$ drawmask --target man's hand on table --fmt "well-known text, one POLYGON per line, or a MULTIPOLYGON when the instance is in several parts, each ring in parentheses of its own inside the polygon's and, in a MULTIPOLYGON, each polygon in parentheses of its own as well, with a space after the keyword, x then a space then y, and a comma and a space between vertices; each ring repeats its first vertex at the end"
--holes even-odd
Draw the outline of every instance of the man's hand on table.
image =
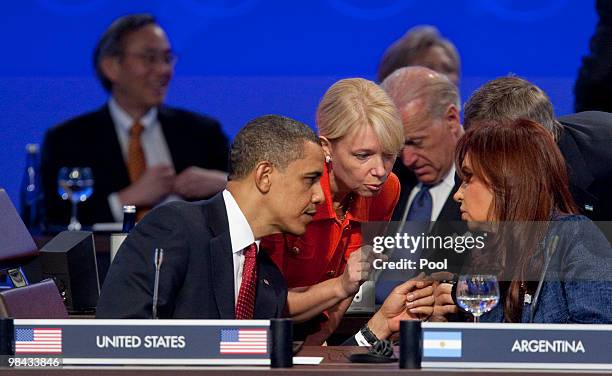
POLYGON ((399 323, 403 320, 420 320, 427 319, 434 311, 434 295, 433 280, 425 277, 424 272, 418 276, 409 280, 394 288, 386 299, 381 307, 369 321, 367 325, 376 336, 380 340, 386 339, 394 333, 399 331, 399 323))

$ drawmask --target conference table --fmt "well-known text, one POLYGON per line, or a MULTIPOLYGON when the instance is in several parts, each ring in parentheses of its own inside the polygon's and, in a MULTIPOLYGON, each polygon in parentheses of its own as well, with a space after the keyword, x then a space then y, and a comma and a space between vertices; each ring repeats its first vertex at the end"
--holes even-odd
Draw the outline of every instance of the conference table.
MULTIPOLYGON (((451 369, 398 369, 398 363, 372 364, 352 363, 347 359, 352 353, 367 352, 367 348, 361 347, 339 346, 304 346, 296 356, 309 357, 322 357, 323 361, 318 365, 296 365, 292 368, 280 369, 273 369, 263 366, 106 366, 75 366, 35 368, 0 368, 0 374, 15 375, 85 375, 89 376, 122 374, 129 375, 233 375, 237 374, 252 375, 331 375, 335 376, 348 375, 462 375, 471 374, 510 375, 541 375, 562 373, 566 375, 579 375, 588 374, 597 375, 612 374, 612 370, 576 370, 566 369, 562 370, 518 369, 451 369)), ((100 283, 103 282, 110 264, 109 235, 102 233, 94 236, 100 283)), ((340 342, 352 335, 367 321, 369 315, 346 315, 336 333, 337 338, 340 342)), ((39 248, 52 238, 51 236, 36 236, 35 240, 39 248)), ((76 316, 76 318, 93 318, 93 315, 76 316)), ((332 340, 331 344, 340 343, 332 340)))
POLYGON ((365 348, 344 346, 305 346, 297 356, 317 356, 325 358, 320 365, 297 365, 292 368, 278 369, 273 369, 263 366, 150 366, 76 366, 52 368, 24 368, 18 369, 0 368, 0 374, 25 376, 30 375, 85 375, 89 376, 108 375, 157 375, 161 376, 179 375, 183 376, 196 375, 202 375, 211 376, 222 375, 226 376, 239 374, 252 376, 269 375, 314 376, 373 375, 371 376, 416 375, 423 376, 430 375, 440 376, 480 374, 504 376, 557 374, 570 375, 610 375, 612 371, 558 370, 520 370, 484 369, 399 369, 397 363, 377 364, 364 364, 350 363, 347 359, 348 355, 358 352, 365 352, 365 348))

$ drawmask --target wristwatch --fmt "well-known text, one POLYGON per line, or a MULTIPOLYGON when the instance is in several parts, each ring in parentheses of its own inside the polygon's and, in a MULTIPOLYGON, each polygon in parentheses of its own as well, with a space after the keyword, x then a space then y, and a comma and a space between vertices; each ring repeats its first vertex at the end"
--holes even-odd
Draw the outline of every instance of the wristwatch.
POLYGON ((375 334, 371 331, 367 324, 360 329, 360 332, 368 343, 372 346, 379 340, 375 334))

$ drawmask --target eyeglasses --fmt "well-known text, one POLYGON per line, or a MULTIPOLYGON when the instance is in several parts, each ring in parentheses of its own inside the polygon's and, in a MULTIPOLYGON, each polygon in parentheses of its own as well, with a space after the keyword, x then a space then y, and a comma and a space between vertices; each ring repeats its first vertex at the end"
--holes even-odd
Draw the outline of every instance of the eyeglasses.
POLYGON ((171 51, 162 53, 156 52, 146 52, 140 53, 124 52, 123 55, 126 56, 133 56, 139 59, 149 68, 156 66, 158 64, 164 64, 174 66, 178 59, 177 55, 171 51))

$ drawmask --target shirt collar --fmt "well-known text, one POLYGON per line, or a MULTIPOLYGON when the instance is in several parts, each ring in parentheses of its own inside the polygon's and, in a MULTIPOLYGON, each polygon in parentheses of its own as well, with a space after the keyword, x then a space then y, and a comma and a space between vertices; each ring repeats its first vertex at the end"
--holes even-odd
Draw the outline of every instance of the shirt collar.
POLYGON ((455 185, 455 176, 456 172, 455 165, 454 162, 451 166, 451 168, 446 176, 440 184, 449 187, 453 188, 455 185))
MULTIPOLYGON (((128 113, 124 111, 113 97, 111 97, 108 103, 109 111, 114 123, 119 125, 120 129, 124 130, 124 131, 128 133, 133 124, 134 120, 128 113)), ((153 107, 139 119, 145 130, 149 129, 156 124, 157 115, 158 111, 157 107, 153 107)))
POLYGON ((232 248, 232 253, 237 253, 250 245, 254 242, 257 244, 258 250, 260 241, 255 239, 251 228, 247 220, 231 193, 226 188, 222 193, 226 208, 228 219, 230 237, 232 248))
MULTIPOLYGON (((430 190, 439 187, 447 186, 445 187, 453 189, 455 185, 455 177, 456 171, 454 163, 451 166, 451 168, 443 180, 436 184, 429 187, 430 190)), ((423 186, 423 183, 419 182, 418 187, 420 190, 423 186)))
MULTIPOLYGON (((339 220, 333 207, 333 201, 332 197, 329 172, 327 164, 325 164, 320 181, 323 193, 325 198, 325 202, 318 205, 317 212, 313 218, 313 220, 333 219, 337 219, 339 220)), ((353 199, 349 207, 347 214, 347 219, 360 222, 364 222, 367 221, 368 207, 368 198, 353 193, 353 199)))

